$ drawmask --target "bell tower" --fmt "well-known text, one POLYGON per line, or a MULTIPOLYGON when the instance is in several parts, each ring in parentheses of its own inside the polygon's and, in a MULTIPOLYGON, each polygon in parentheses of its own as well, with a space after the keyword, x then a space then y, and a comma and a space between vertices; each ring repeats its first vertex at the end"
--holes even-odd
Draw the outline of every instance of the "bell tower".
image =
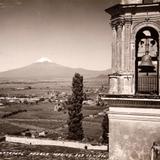
POLYGON ((159 95, 159 43, 160 17, 159 11, 160 6, 158 1, 154 0, 121 0, 120 4, 111 7, 105 10, 111 15, 111 22, 113 38, 112 49, 112 68, 113 72, 109 76, 109 84, 110 88, 109 90, 109 94, 125 95, 146 94, 154 94, 159 95))
POLYGON ((113 6, 105 10, 105 11, 111 15, 111 24, 113 37, 112 50, 112 74, 109 75, 109 92, 100 94, 101 98, 109 107, 108 115, 109 119, 109 157, 113 160, 158 160, 160 156, 160 84, 159 78, 160 72, 160 19, 160 0, 121 0, 119 4, 113 6))

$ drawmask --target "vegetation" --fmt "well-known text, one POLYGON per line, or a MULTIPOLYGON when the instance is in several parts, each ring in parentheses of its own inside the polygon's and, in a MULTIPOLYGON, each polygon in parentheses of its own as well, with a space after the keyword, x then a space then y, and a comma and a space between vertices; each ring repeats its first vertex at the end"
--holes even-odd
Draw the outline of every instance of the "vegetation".
POLYGON ((7 134, 12 135, 16 135, 25 130, 25 129, 11 124, 8 122, 4 122, 0 121, 0 127, 1 125, 0 130, 0 137, 1 137, 7 134))
POLYGON ((7 118, 13 115, 24 112, 27 112, 26 108, 25 110, 20 110, 22 109, 15 111, 14 111, 10 113, 5 114, 1 117, 3 118, 7 118))
POLYGON ((68 121, 68 139, 77 140, 82 140, 84 136, 83 133, 82 123, 83 115, 81 112, 83 99, 83 78, 79 73, 75 73, 75 74, 73 78, 72 85, 72 92, 71 103, 70 107, 68 107, 69 120, 68 121))
MULTIPOLYGON (((36 131, 48 131, 47 138, 56 139, 65 139, 68 134, 68 127, 67 123, 68 117, 68 108, 72 103, 72 90, 71 81, 58 81, 40 82, 34 81, 36 82, 20 82, 0 83, 0 94, 2 106, 0 106, 0 136, 4 136, 6 134, 11 134, 15 135, 15 133, 21 133, 22 130, 28 129, 36 131), (48 96, 48 92, 52 92, 56 93, 56 92, 60 93, 64 92, 67 93, 69 100, 66 106, 63 110, 59 112, 55 110, 56 103, 54 100, 53 102, 47 101, 45 103, 46 96, 48 96), (11 103, 4 103, 8 101, 6 97, 27 98, 40 97, 40 102, 37 104, 11 103), (27 89, 26 90, 27 86, 31 86, 31 89, 27 89), (17 111, 24 111, 25 112, 19 112, 17 115, 17 111), (18 88, 26 88, 24 89, 16 89, 18 88)), ((86 142, 97 143, 101 142, 102 132, 102 123, 103 115, 99 115, 107 106, 97 106, 95 101, 98 91, 99 86, 103 83, 101 79, 96 79, 92 80, 88 79, 87 81, 83 79, 83 99, 90 100, 95 102, 94 104, 83 104, 82 110, 83 118, 83 128, 86 142)), ((58 97, 60 100, 64 97, 58 97)))
POLYGON ((108 144, 108 137, 109 129, 109 125, 108 114, 105 114, 103 119, 102 126, 102 131, 103 129, 102 134, 102 143, 104 144, 108 144))

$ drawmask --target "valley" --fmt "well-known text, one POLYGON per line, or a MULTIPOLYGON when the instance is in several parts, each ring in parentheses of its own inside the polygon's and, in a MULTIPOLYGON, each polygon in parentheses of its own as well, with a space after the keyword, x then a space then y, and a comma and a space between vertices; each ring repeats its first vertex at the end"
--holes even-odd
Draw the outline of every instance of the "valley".
MULTIPOLYGON (((67 108, 69 104, 67 102, 68 98, 71 94, 71 86, 69 81, 64 82, 59 82, 61 83, 55 82, 50 83, 44 82, 39 82, 35 83, 35 82, 12 83, 0 84, 0 96, 1 94, 0 103, 1 103, 0 110, 0 118, 1 116, 0 122, 2 127, 0 133, 1 137, 5 134, 11 134, 18 133, 19 129, 22 131, 26 129, 38 130, 40 132, 44 130, 48 132, 48 136, 54 139, 64 136, 67 132, 67 118, 68 120, 67 108), (4 129, 6 125, 9 128, 4 129), (10 128, 16 129, 14 131, 10 128), (57 108, 59 104, 59 109, 57 108)), ((102 116, 98 116, 98 113, 102 112, 106 108, 102 106, 96 106, 96 98, 98 93, 100 92, 101 86, 95 85, 99 83, 94 82, 93 80, 91 84, 95 87, 89 86, 89 81, 86 81, 84 89, 86 93, 86 104, 84 104, 82 110, 84 117, 84 122, 83 122, 86 134, 86 138, 87 136, 90 141, 98 141, 101 135, 101 126, 102 116), (96 127, 94 132, 91 130, 93 125, 95 126, 96 127), (90 123, 94 123, 91 126, 90 123), (95 131, 98 133, 96 135, 95 131)), ((102 83, 100 80, 99 84, 102 83)))
MULTIPOLYGON (((55 64, 51 64, 51 62, 47 62, 43 63, 37 62, 41 64, 34 64, 34 67, 28 71, 22 72, 25 77, 21 76, 16 76, 15 72, 18 74, 18 70, 12 72, 12 70, 7 72, 8 76, 2 78, 0 73, 0 132, 0 139, 4 139, 2 137, 6 135, 25 137, 38 138, 56 140, 60 140, 62 141, 67 139, 68 127, 67 123, 68 119, 68 108, 70 105, 69 100, 71 96, 72 92, 72 77, 74 73, 71 76, 71 73, 64 77, 62 77, 62 74, 58 68, 58 71, 60 76, 52 74, 54 76, 50 79, 48 75, 43 70, 49 67, 47 66, 54 65, 54 71, 55 69, 55 64), (38 74, 38 70, 42 70, 45 74, 38 74), (38 75, 34 77, 38 78, 34 79, 32 75, 38 75), (33 71, 35 73, 30 74, 31 70, 33 71), (35 65, 36 67, 36 72, 35 69, 35 65)), ((96 102, 98 101, 97 97, 100 92, 106 92, 108 89, 108 76, 102 74, 98 72, 94 76, 93 72, 90 76, 90 73, 84 75, 84 79, 83 83, 84 87, 84 98, 82 110, 83 116, 84 117, 82 123, 84 132, 84 136, 83 143, 89 143, 95 145, 101 144, 102 138, 102 129, 103 111, 107 109, 107 106, 103 105, 104 104, 100 105, 96 102)), ((33 147, 35 148, 35 152, 39 152, 39 146, 31 146, 31 148, 24 145, 15 144, 19 152, 23 152, 26 147, 31 150, 34 150, 33 147)), ((3 152, 13 152, 10 148, 13 144, 0 142, 1 147, 4 147, 3 152)), ((75 159, 74 154, 78 150, 70 149, 66 149, 73 154, 73 159, 75 159)), ((61 154, 65 154, 61 146, 58 150, 61 154)), ((44 147, 44 153, 48 152, 49 147, 44 147)), ((3 159, 8 158, 8 155, 2 153, 3 159)), ((47 159, 54 158, 51 151, 51 157, 46 157, 47 159)), ((93 154, 101 154, 101 152, 96 152, 93 154)), ((30 158, 31 155, 27 155, 26 158, 30 158)), ((80 150, 80 154, 84 152, 83 150, 80 150)), ((86 155, 91 153, 86 151, 86 155)), ((37 159, 34 155, 32 159, 37 159)), ((58 147, 50 147, 56 149, 58 147)), ((12 155, 12 159, 16 158, 12 155)), ((82 156, 81 159, 85 159, 82 156)), ((55 157, 58 159, 59 157, 55 157)))

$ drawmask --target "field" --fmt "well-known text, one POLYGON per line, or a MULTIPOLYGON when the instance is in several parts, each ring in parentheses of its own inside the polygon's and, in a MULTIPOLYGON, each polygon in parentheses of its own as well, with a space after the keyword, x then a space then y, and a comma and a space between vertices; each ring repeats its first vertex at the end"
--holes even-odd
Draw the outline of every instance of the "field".
MULTIPOLYGON (((0 81, 0 94, 8 95, 12 96, 19 95, 24 95, 22 94, 28 95, 32 95, 30 94, 37 95, 44 95, 47 91, 54 90, 61 92, 66 92, 70 94, 71 94, 72 80, 70 79, 71 80, 67 80, 49 81, 11 81, 0 81), (22 89, 20 88, 25 88, 27 89, 22 89), (31 89, 29 88, 30 86, 31 88, 31 89)), ((102 86, 106 86, 104 87, 108 88, 108 80, 105 78, 93 78, 88 79, 85 79, 83 83, 84 83, 84 89, 90 89, 94 90, 99 88, 102 86)))
MULTIPOLYGON (((28 112, 19 113, 17 114, 4 119, 1 119, 0 122, 1 126, 5 126, 0 128, 0 133, 1 135, 6 134, 17 133, 17 132, 22 130, 29 129, 40 131, 45 131, 49 132, 49 136, 51 137, 50 133, 51 134, 58 133, 57 135, 61 136, 65 136, 67 131, 67 123, 68 117, 67 110, 66 110, 59 112, 55 112, 53 108, 53 104, 49 103, 44 103, 46 104, 34 105, 22 105, 22 104, 6 106, 5 108, 0 108, 0 116, 1 116, 7 113, 12 112, 18 109, 26 109, 27 111, 28 112)), ((102 132, 101 129, 102 116, 94 117, 96 118, 89 117, 89 115, 96 115, 104 109, 106 108, 93 107, 95 108, 93 108, 86 106, 82 109, 82 112, 85 118, 83 120, 83 125, 86 137, 94 141, 98 141, 100 137, 102 132)), ((51 138, 55 139, 59 137, 53 137, 51 138)))
MULTIPOLYGON (((30 130, 32 132, 40 132, 44 131, 48 133, 45 138, 56 139, 66 139, 67 134, 68 130, 67 121, 68 120, 67 105, 63 110, 59 111, 55 111, 54 106, 55 108, 55 102, 45 102, 41 102, 37 104, 19 104, 13 103, 0 106, 0 138, 6 134, 13 135, 19 135, 26 130, 30 130), (26 112, 19 112, 4 118, 3 119, 4 115, 12 113, 18 111, 25 111, 26 112)), ((71 81, 64 82, 62 81, 58 82, 53 82, 8 82, 4 82, 0 84, 0 95, 10 97, 36 96, 43 96, 45 97, 47 93, 51 91, 64 92, 70 95, 71 93, 71 81)), ((102 129, 101 125, 103 117, 97 113, 103 112, 102 111, 107 108, 104 106, 98 106, 94 105, 83 105, 82 112, 84 117, 83 122, 83 126, 85 137, 85 141, 94 144, 100 143, 100 138, 102 134, 102 129)), ((86 87, 83 89, 89 91, 86 96, 94 101, 97 95, 95 91, 103 85, 105 85, 99 79, 98 83, 93 81, 90 83, 87 81, 85 81, 84 86, 86 87), (91 84, 91 86, 88 85, 91 84)), ((0 148, 3 147, 3 151, 10 151, 9 147, 10 148, 18 149, 18 151, 23 151, 23 150, 35 152, 33 151, 39 152, 41 149, 41 147, 27 146, 16 144, 0 143, 0 148)), ((79 151, 71 149, 69 150, 60 148, 56 147, 58 148, 54 148, 54 152, 68 153, 72 152, 72 154, 77 153, 83 153, 84 151, 79 150, 79 151)), ((42 151, 49 152, 53 152, 52 148, 48 147, 44 147, 42 151)), ((48 157, 43 157, 43 159, 50 159, 55 158, 52 154, 48 157)), ((4 159, 11 159, 6 155, 0 155, 4 159)), ((36 159, 36 156, 32 157, 31 154, 28 159, 36 159)), ((19 159, 17 156, 12 156, 12 159, 19 159)), ((19 158, 22 159, 27 159, 27 156, 19 158)), ((78 159, 74 156, 69 158, 72 159, 78 159)), ((62 157, 56 157, 57 160, 61 159, 62 157)), ((89 159, 84 157, 81 159, 89 159)), ((63 159, 68 159, 66 158, 64 156, 63 159)), ((91 151, 87 151, 88 153, 91 151)), ((94 154, 98 154, 98 152, 94 154)))

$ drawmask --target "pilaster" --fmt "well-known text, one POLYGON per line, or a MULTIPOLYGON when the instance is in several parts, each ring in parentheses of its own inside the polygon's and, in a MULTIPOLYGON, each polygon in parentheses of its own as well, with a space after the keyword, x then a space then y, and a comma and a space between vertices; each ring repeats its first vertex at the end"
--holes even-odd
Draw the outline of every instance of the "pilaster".
POLYGON ((121 21, 119 23, 118 21, 117 32, 117 53, 118 57, 117 55, 118 62, 117 60, 118 65, 116 66, 118 66, 118 70, 121 71, 122 69, 123 63, 122 65, 123 60, 122 49, 122 40, 123 26, 124 23, 121 21))
POLYGON ((126 72, 131 72, 133 67, 132 64, 132 59, 133 61, 131 54, 131 33, 132 21, 131 16, 130 18, 126 18, 125 20, 125 24, 124 39, 124 53, 123 51, 124 59, 124 66, 123 70, 126 72))
POLYGON ((116 45, 117 39, 117 32, 116 25, 112 25, 112 33, 113 37, 112 48, 112 66, 113 72, 117 72, 118 70, 118 68, 117 63, 118 65, 117 60, 117 49, 116 45))

